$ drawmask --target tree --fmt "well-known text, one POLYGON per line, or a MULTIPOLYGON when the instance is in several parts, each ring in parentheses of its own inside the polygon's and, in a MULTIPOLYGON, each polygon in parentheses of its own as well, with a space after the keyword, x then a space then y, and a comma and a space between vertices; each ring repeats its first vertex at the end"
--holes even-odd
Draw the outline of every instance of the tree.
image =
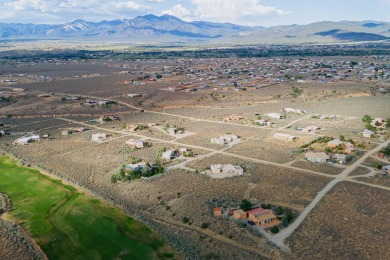
POLYGON ((278 233, 279 231, 279 227, 276 225, 275 225, 271 228, 271 232, 274 234, 278 233))
POLYGON ((284 217, 283 217, 282 221, 282 225, 283 227, 287 227, 289 224, 289 222, 286 216, 284 217))
POLYGON ((366 124, 365 128, 368 130, 373 131, 375 130, 375 126, 374 128, 371 124, 366 124))
POLYGON ((344 135, 340 135, 339 139, 342 141, 346 141, 344 135))
POLYGON ((276 210, 277 215, 282 215, 283 213, 284 212, 282 207, 280 205, 276 210))
POLYGON ((189 218, 187 217, 183 217, 182 220, 183 223, 185 224, 189 222, 189 218))
POLYGON ((291 210, 287 210, 286 213, 286 215, 288 222, 291 222, 294 216, 293 215, 293 214, 291 210))
POLYGON ((376 127, 381 126, 381 123, 377 121, 375 121, 375 126, 378 126, 376 127))
POLYGON ((367 124, 371 123, 372 119, 373 118, 369 115, 364 115, 362 118, 362 122, 367 123, 367 124))
POLYGON ((249 200, 245 199, 240 203, 240 207, 243 211, 247 211, 252 209, 252 205, 253 205, 249 200))
POLYGON ((385 124, 386 128, 390 128, 390 118, 388 118, 387 117, 386 122, 385 124))

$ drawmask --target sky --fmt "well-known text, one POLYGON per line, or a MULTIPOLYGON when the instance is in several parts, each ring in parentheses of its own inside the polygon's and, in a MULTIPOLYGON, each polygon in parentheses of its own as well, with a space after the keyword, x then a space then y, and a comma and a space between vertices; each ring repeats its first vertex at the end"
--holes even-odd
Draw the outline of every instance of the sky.
POLYGON ((278 25, 305 24, 321 21, 338 21, 347 20, 358 21, 367 20, 386 21, 390 22, 390 0, 142 0, 33 0, 0 0, 0 22, 9 23, 43 23, 54 24, 70 22, 77 19, 96 22, 104 20, 129 19, 148 14, 160 15, 167 14, 173 15, 186 21, 198 21, 227 22, 244 25, 274 26, 278 25))

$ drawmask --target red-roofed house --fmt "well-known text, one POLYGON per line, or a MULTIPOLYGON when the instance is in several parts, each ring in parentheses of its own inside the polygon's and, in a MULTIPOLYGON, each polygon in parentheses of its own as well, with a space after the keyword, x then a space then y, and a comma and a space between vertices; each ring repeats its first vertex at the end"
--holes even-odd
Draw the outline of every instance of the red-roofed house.
POLYGON ((248 218, 252 221, 257 225, 261 225, 270 223, 276 219, 276 217, 272 211, 272 210, 269 209, 257 208, 255 209, 254 209, 247 211, 248 215, 248 218))

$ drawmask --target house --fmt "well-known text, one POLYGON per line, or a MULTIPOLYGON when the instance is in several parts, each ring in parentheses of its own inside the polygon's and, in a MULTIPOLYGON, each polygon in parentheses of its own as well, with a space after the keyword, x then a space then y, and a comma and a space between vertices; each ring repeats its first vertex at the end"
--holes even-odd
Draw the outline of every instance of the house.
POLYGON ((266 113, 265 115, 272 118, 277 119, 281 119, 285 117, 279 113, 266 113))
POLYGON ((212 138, 210 139, 211 143, 219 144, 220 145, 224 145, 225 144, 225 140, 221 138, 212 138))
POLYGON ((214 172, 215 174, 222 173, 227 173, 234 174, 239 175, 237 176, 243 175, 243 170, 239 165, 223 164, 225 165, 219 164, 215 164, 217 165, 211 165, 210 168, 213 174, 214 172))
POLYGON ((347 155, 343 154, 336 154, 333 156, 333 160, 334 158, 338 163, 343 164, 346 162, 347 155))
POLYGON ((257 225, 261 225, 270 223, 276 219, 276 217, 272 211, 273 210, 260 208, 256 208, 248 211, 247 210, 248 218, 252 221, 257 225))
POLYGON ((384 166, 382 169, 382 174, 385 175, 386 175, 390 174, 390 165, 386 165, 388 166, 384 166))
POLYGON ((349 154, 353 154, 355 152, 355 148, 353 147, 346 147, 344 151, 345 153, 349 154))
POLYGON ((227 143, 232 142, 236 140, 238 140, 239 137, 237 135, 233 134, 227 134, 225 135, 221 135, 220 137, 216 138, 212 138, 209 140, 213 143, 223 145, 227 143))
POLYGON ((256 120, 255 123, 261 126, 268 126, 273 127, 275 124, 272 122, 266 119, 262 119, 264 120, 256 120))
POLYGON ((276 133, 273 136, 274 138, 286 141, 291 141, 289 142, 295 141, 299 138, 298 137, 289 135, 290 134, 276 133))
POLYGON ((44 133, 43 135, 42 133, 42 138, 45 139, 49 138, 49 133, 44 133))
POLYGON ((144 162, 138 162, 140 163, 133 164, 129 164, 125 166, 125 168, 133 171, 140 171, 147 166, 146 165, 144 162))
POLYGON ((166 130, 168 134, 173 135, 173 136, 177 134, 183 134, 184 132, 183 130, 171 127, 166 130))
POLYGON ((363 132, 363 137, 367 138, 371 138, 373 136, 374 132, 367 129, 366 128, 363 132))
POLYGON ((169 149, 162 153, 161 158, 166 161, 170 161, 171 160, 176 156, 176 152, 172 149, 169 149))
POLYGON ((307 152, 305 155, 305 159, 312 162, 323 163, 324 163, 331 158, 324 152, 307 152))
POLYGON ((137 97, 141 97, 141 94, 135 93, 131 93, 126 95, 128 96, 126 97, 131 97, 132 98, 137 97))
POLYGON ((334 148, 342 144, 341 140, 337 139, 333 139, 335 140, 330 141, 327 143, 327 147, 334 148))
POLYGON ((233 217, 237 219, 243 219, 247 218, 247 213, 241 209, 237 209, 239 210, 235 210, 233 213, 233 217))
POLYGON ((220 207, 216 207, 218 208, 213 208, 213 215, 219 217, 222 215, 222 208, 220 207))
POLYGON ((176 135, 177 130, 174 128, 168 128, 167 130, 168 134, 172 135, 176 135))
POLYGON ((385 128, 385 120, 382 118, 376 118, 372 120, 370 124, 371 125, 376 128, 385 128))
POLYGON ((243 116, 240 116, 236 114, 232 114, 234 115, 230 115, 224 118, 223 121, 238 121, 244 118, 243 116))
POLYGON ((308 113, 305 111, 300 109, 288 108, 284 108, 283 111, 287 113, 293 113, 297 114, 308 113))
POLYGON ((309 133, 307 132, 315 132, 320 129, 319 127, 315 126, 308 126, 304 128, 298 128, 297 131, 309 133))
POLYGON ((138 148, 141 149, 139 148, 144 148, 146 145, 147 144, 143 141, 141 140, 129 139, 131 140, 127 140, 126 143, 127 144, 132 147, 138 148))
POLYGON ((19 145, 24 145, 35 141, 39 141, 40 140, 40 136, 38 135, 31 135, 33 136, 23 137, 19 138, 13 141, 14 144, 19 145))
POLYGON ((131 132, 134 132, 139 129, 138 125, 127 125, 126 128, 128 130, 131 132))
POLYGON ((222 135, 219 137, 227 142, 230 142, 234 141, 238 139, 238 136, 234 134, 228 134, 224 135, 222 135))
POLYGON ((107 135, 104 133, 98 133, 96 134, 92 134, 91 140, 95 142, 101 142, 106 140, 107 139, 107 135))

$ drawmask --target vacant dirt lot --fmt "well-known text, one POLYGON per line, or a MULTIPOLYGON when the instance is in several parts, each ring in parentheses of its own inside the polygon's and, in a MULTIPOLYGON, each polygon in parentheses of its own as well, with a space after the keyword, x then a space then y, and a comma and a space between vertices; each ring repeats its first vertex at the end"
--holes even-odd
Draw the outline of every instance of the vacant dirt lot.
POLYGON ((300 160, 293 163, 293 166, 296 167, 309 170, 315 171, 327 174, 334 175, 340 174, 344 169, 345 168, 339 168, 335 166, 329 165, 325 163, 315 163, 307 161, 301 160, 300 160))
POLYGON ((388 231, 390 227, 388 216, 390 212, 390 207, 388 202, 390 198, 389 192, 361 185, 350 183, 339 183, 318 205, 302 225, 288 240, 288 244, 292 251, 292 259, 324 258, 331 259, 370 259, 374 256, 379 259, 389 259, 390 253, 386 245, 390 243, 390 235, 388 231))

